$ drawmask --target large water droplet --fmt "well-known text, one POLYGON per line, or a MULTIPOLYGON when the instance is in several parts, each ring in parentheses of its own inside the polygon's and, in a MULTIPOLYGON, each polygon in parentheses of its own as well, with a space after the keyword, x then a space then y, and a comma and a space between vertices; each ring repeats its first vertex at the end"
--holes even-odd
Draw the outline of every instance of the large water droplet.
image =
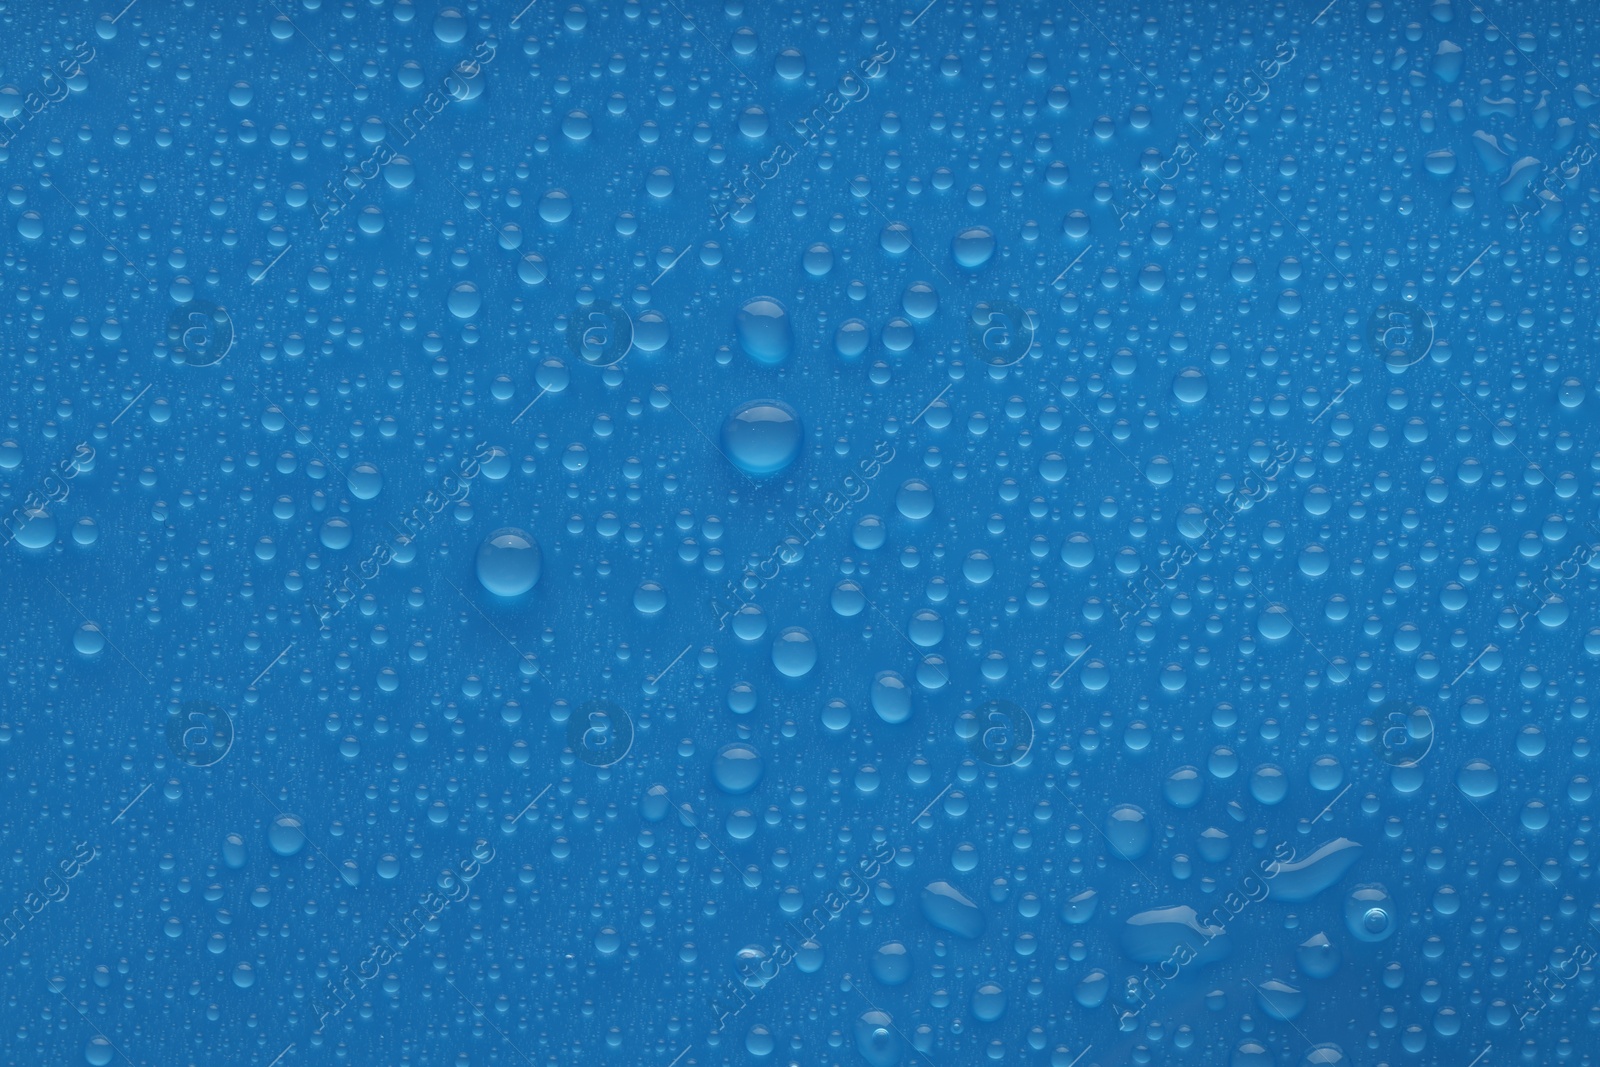
POLYGON ((1367 942, 1383 941, 1394 934, 1398 925, 1394 903, 1385 887, 1380 884, 1373 883, 1359 886, 1347 897, 1345 911, 1347 928, 1357 939, 1367 942))
POLYGON ((777 299, 762 296, 749 300, 740 309, 737 320, 737 334, 739 342, 745 353, 758 363, 777 366, 789 357, 793 346, 792 326, 787 309, 777 299))
POLYGON ((922 891, 920 901, 923 915, 933 926, 969 940, 981 936, 986 924, 984 916, 975 903, 948 882, 940 880, 930 883, 922 891))
POLYGON ((803 442, 803 428, 798 414, 787 404, 774 400, 754 400, 741 405, 729 415, 722 428, 722 442, 724 450, 732 461, 747 474, 763 476, 783 471, 799 457, 803 442))
POLYGON ((538 544, 531 535, 517 528, 503 528, 490 534, 479 548, 476 561, 477 576, 484 589, 498 596, 518 596, 533 588, 541 573, 542 557, 538 544))
POLYGON ((713 764, 713 779, 720 790, 731 795, 740 795, 751 792, 758 784, 763 774, 763 761, 752 745, 737 742, 726 745, 718 752, 713 764))
POLYGON ((816 664, 818 654, 816 644, 809 631, 800 627, 789 627, 779 633, 772 646, 772 661, 775 668, 788 678, 799 678, 809 673, 816 664))
POLYGON ((913 707, 910 689, 903 677, 895 671, 882 671, 875 677, 871 689, 871 704, 879 718, 888 723, 902 723, 911 716, 913 707))
POLYGON ((856 1049, 871 1067, 895 1067, 902 1062, 904 1044, 896 1032, 896 1026, 885 1012, 874 1010, 863 1014, 853 1026, 856 1049))
POLYGON ((1310 900, 1338 881, 1361 856, 1362 846, 1351 839, 1340 837, 1325 844, 1303 859, 1272 863, 1268 869, 1271 895, 1274 900, 1292 902, 1310 900))
POLYGON ((871 967, 874 977, 881 983, 887 986, 901 985, 910 978, 913 968, 910 952, 904 944, 898 941, 891 941, 880 946, 875 952, 871 961, 871 967))
POLYGON ((21 513, 21 525, 15 528, 15 539, 22 547, 35 550, 46 548, 54 542, 57 531, 57 521, 46 509, 34 507, 23 509, 21 513))
POLYGON ((1457 783, 1461 790, 1469 797, 1480 798, 1493 794, 1498 789, 1498 776, 1492 765, 1485 759, 1477 758, 1469 761, 1463 766, 1458 774, 1457 783))
POLYGON ((268 829, 268 843, 273 852, 284 857, 296 855, 306 844, 302 821, 298 816, 290 814, 281 814, 273 819, 268 829))
POLYGON ((993 256, 996 244, 992 231, 982 225, 963 229, 952 241, 952 253, 955 260, 960 266, 970 269, 976 269, 986 264, 993 256))

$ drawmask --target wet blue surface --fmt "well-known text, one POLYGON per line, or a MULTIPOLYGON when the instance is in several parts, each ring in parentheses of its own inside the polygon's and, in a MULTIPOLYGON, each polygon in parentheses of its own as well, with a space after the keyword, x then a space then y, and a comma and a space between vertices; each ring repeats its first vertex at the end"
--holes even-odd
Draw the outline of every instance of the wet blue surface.
POLYGON ((1599 31, 1582 5, 1431 3, 761 5, 290 3, 243 9, 140 0, 126 7, 0 5, 6 384, 0 443, 1 764, 0 1041, 4 1064, 483 1064, 1343 1067, 1595 1063, 1599 1024, 1588 674, 1600 654, 1594 286, 1586 230, 1595 209, 1599 31))

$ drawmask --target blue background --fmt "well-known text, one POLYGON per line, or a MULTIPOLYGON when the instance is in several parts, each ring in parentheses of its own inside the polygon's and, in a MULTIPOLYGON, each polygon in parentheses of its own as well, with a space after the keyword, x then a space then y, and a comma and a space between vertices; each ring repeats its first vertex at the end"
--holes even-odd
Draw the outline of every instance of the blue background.
POLYGON ((1596 28, 1582 4, 1407 3, 781 5, 685 2, 500 5, 308 0, 232 8, 139 0, 125 9, 9 3, 0 8, 5 391, 0 443, 1 756, 0 1043, 6 1064, 968 1064, 1443 1065, 1594 1062, 1597 1026, 1588 673, 1598 655, 1594 299, 1586 229, 1596 205, 1596 28))

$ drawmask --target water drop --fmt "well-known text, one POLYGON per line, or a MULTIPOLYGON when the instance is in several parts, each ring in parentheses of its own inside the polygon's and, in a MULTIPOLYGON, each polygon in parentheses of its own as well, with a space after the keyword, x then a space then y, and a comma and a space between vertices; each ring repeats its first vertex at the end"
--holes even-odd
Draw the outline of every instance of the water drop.
POLYGON ((490 534, 479 548, 476 560, 477 576, 484 589, 498 596, 511 597, 520 595, 532 589, 540 577, 542 558, 538 544, 531 535, 518 528, 503 528, 490 534))
POLYGON ((818 653, 814 639, 807 629, 799 627, 789 627, 779 633, 772 646, 772 661, 775 668, 787 678, 800 678, 809 673, 816 664, 818 653))
POLYGON ((975 269, 982 267, 991 259, 995 251, 996 243, 992 231, 982 225, 965 229, 954 238, 952 245, 952 253, 956 262, 964 268, 975 269))
POLYGON ((799 457, 803 443, 803 428, 798 414, 788 405, 776 400, 754 400, 741 405, 728 416, 722 427, 722 445, 729 458, 745 473, 755 476, 771 475, 785 470, 799 457))
POLYGON ((753 791, 761 780, 764 768, 762 759, 753 747, 744 743, 737 742, 722 746, 714 760, 712 772, 714 781, 718 788, 729 795, 742 795, 753 791))
POLYGON ((780 364, 789 357, 793 346, 792 327, 787 309, 776 299, 769 297, 756 297, 746 302, 739 311, 737 321, 737 334, 740 345, 747 355, 758 363, 770 366, 780 364))
POLYGON ((273 852, 280 856, 287 857, 296 855, 306 844, 302 820, 297 816, 290 814, 280 814, 272 820, 268 830, 268 843, 273 852))

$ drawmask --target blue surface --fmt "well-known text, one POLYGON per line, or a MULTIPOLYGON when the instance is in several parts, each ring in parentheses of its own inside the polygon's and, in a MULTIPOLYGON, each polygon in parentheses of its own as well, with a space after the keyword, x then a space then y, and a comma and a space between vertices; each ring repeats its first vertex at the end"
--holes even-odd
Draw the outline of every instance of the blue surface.
POLYGON ((137 0, 125 8, 0 5, 6 386, 0 441, 0 763, 5 769, 0 890, 0 1050, 11 1065, 640 1065, 1486 1067, 1600 1060, 1588 674, 1600 654, 1595 293, 1586 230, 1596 206, 1600 30, 1583 4, 1291 2, 1232 5, 619 3, 468 5, 312 0, 229 7, 137 0))

